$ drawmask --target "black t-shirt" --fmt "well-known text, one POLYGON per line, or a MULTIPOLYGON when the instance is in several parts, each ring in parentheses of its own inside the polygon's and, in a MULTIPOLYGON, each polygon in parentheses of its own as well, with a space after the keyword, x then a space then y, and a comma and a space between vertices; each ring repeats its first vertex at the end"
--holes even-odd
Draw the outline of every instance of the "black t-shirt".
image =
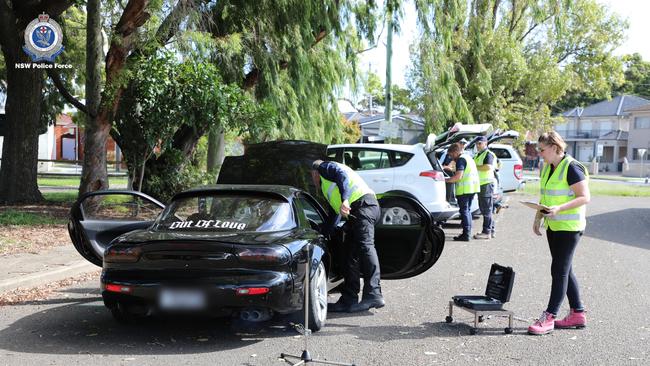
MULTIPOLYGON (((586 179, 586 173, 583 166, 576 161, 572 161, 569 165, 567 172, 567 182, 569 186, 584 180, 586 179)), ((554 171, 556 169, 551 165, 550 170, 548 177, 550 178, 554 171)))
POLYGON ((465 170, 467 163, 465 159, 465 158, 458 157, 460 158, 456 159, 456 171, 461 171, 465 170))

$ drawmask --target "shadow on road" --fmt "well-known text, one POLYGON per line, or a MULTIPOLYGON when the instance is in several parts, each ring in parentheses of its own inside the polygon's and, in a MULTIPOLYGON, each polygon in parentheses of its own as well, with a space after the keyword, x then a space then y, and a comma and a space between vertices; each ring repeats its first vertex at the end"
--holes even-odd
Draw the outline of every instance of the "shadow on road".
POLYGON ((294 336, 298 333, 281 320, 276 323, 269 323, 254 328, 244 327, 228 318, 183 318, 157 317, 144 319, 132 324, 118 324, 98 297, 74 297, 74 298, 33 301, 21 305, 56 305, 47 309, 33 313, 17 320, 0 331, 0 349, 24 353, 63 354, 109 354, 126 355, 187 354, 204 353, 241 348, 254 344, 268 338, 294 336))
MULTIPOLYGON (((446 323, 445 321, 424 323, 418 326, 380 326, 358 327, 348 327, 346 324, 328 323, 326 327, 335 327, 346 328, 346 332, 354 335, 363 340, 379 342, 414 339, 425 339, 434 337, 451 338, 470 335, 471 322, 469 318, 467 323, 461 322, 446 323)), ((508 322, 504 319, 491 321, 487 324, 481 323, 477 336, 504 336, 504 329, 508 322)), ((527 327, 514 327, 513 335, 527 334, 527 327)))
POLYGON ((587 227, 584 235, 598 239, 645 249, 650 249, 650 208, 631 208, 587 217, 587 227))

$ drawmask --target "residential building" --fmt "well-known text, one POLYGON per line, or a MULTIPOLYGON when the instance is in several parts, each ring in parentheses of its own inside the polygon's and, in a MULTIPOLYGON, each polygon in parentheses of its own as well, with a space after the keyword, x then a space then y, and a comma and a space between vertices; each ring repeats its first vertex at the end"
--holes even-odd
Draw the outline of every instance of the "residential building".
POLYGON ((650 100, 633 95, 619 95, 610 100, 606 100, 584 107, 577 107, 562 113, 563 122, 556 124, 554 128, 567 142, 567 152, 581 162, 590 163, 598 156, 600 171, 622 171, 624 157, 630 160, 631 152, 628 148, 629 144, 630 129, 633 121, 631 115, 632 110, 643 106, 650 105, 650 100))
MULTIPOLYGON (((425 136, 424 120, 420 116, 412 114, 399 114, 397 113, 392 116, 393 123, 396 123, 398 127, 398 135, 396 143, 407 144, 414 144, 420 142, 424 142, 425 136)), ((361 130, 362 136, 361 140, 367 142, 377 141, 382 139, 379 135, 380 124, 384 121, 384 114, 355 112, 344 113, 345 118, 351 121, 356 121, 359 125, 361 130)))
POLYGON ((624 175, 629 176, 642 177, 646 177, 650 176, 650 103, 629 110, 630 116, 630 128, 629 133, 627 158, 629 165, 629 169, 624 171, 624 175), (642 151, 644 159, 640 160, 642 151))

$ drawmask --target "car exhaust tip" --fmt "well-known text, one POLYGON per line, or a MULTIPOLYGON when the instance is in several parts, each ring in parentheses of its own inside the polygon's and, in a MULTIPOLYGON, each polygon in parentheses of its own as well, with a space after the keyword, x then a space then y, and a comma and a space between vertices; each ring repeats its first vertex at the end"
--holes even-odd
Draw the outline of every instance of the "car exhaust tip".
POLYGON ((245 321, 256 322, 260 322, 270 320, 272 317, 272 312, 268 309, 260 309, 254 308, 256 309, 245 309, 240 311, 240 319, 245 321))

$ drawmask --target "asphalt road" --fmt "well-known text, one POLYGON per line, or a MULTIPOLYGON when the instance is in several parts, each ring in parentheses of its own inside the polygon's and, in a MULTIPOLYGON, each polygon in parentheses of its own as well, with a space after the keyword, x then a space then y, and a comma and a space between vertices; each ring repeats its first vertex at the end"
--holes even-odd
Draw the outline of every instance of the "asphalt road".
MULTIPOLYGON (((439 263, 426 273, 412 279, 382 282, 387 304, 385 308, 361 314, 343 315, 331 314, 324 329, 311 337, 309 347, 312 357, 351 362, 361 365, 496 365, 544 364, 591 365, 649 365, 650 358, 650 198, 595 198, 590 205, 588 228, 579 246, 574 264, 588 310, 588 327, 583 330, 557 330, 548 336, 530 336, 526 334, 527 325, 545 308, 550 288, 550 259, 545 238, 536 237, 531 231, 532 211, 516 202, 529 197, 514 195, 511 199, 511 207, 500 214, 497 224, 498 239, 465 243, 448 242, 439 263), (502 332, 508 321, 500 317, 489 318, 481 326, 481 334, 470 336, 468 332, 472 315, 458 310, 451 325, 444 322, 450 297, 456 294, 479 294, 483 292, 490 266, 493 262, 514 267, 516 273, 515 288, 507 308, 515 312, 515 332, 508 336, 502 332)), ((305 343, 294 330, 279 323, 248 334, 223 320, 179 319, 156 319, 129 326, 117 325, 100 301, 96 280, 60 291, 54 298, 19 305, 0 307, 0 364, 13 365, 265 365, 281 365, 279 353, 300 353, 305 343)), ((459 232, 458 226, 445 228, 448 239, 459 232)))

